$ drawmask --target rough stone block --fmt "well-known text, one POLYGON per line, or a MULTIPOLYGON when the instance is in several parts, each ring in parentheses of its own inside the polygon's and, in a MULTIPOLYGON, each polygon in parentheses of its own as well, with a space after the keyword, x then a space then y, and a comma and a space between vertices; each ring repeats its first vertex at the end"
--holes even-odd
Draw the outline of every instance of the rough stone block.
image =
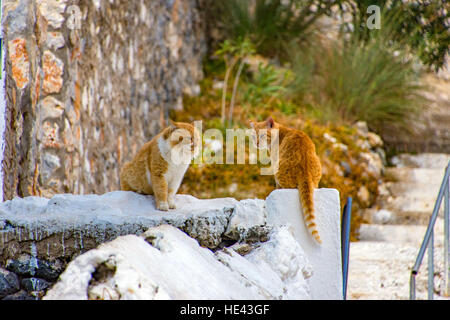
POLYGON ((55 56, 51 51, 48 50, 43 53, 42 60, 42 69, 44 73, 43 85, 43 89, 46 94, 55 93, 59 93, 63 85, 64 62, 55 56))
POLYGON ((288 230, 282 228, 276 231, 282 235, 274 237, 274 241, 263 243, 254 255, 243 257, 230 249, 216 254, 207 249, 200 247, 197 242, 173 226, 164 225, 151 228, 140 237, 132 235, 120 237, 80 256, 71 262, 57 284, 45 295, 44 300, 77 299, 81 300, 90 299, 190 299, 198 300, 205 299, 309 299, 309 288, 305 279, 309 274, 304 271, 309 269, 308 261, 288 230), (270 261, 276 257, 285 257, 280 261, 270 261))
POLYGON ((230 238, 238 241, 253 242, 266 241, 268 237, 271 227, 266 225, 265 201, 260 199, 247 199, 236 203, 230 221, 226 230, 225 235, 230 238))
POLYGON ((45 17, 49 24, 54 28, 60 28, 65 20, 64 14, 68 0, 37 0, 38 9, 40 10, 41 14, 45 17))
POLYGON ((64 37, 61 32, 49 32, 47 35, 46 41, 46 45, 51 49, 56 50, 63 47, 65 44, 65 42, 64 37))
POLYGON ((1 299, 8 295, 13 294, 20 290, 19 280, 16 274, 15 274, 4 269, 0 268, 0 299, 1 299))
POLYGON ((40 119, 43 120, 50 118, 60 118, 64 112, 64 104, 53 97, 52 96, 48 96, 41 101, 40 100, 39 107, 40 115, 40 119))
POLYGON ((50 284, 50 283, 43 279, 37 278, 25 278, 21 280, 21 286, 28 292, 36 292, 43 291, 49 288, 50 284))

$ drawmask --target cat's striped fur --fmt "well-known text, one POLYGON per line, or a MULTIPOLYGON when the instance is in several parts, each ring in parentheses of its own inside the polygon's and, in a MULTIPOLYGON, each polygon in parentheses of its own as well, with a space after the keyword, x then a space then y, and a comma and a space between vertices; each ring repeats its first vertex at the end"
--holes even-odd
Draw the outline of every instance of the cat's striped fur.
POLYGON ((272 142, 271 129, 278 129, 278 142, 279 148, 278 159, 274 159, 273 155, 271 154, 272 161, 278 161, 278 170, 274 173, 277 186, 283 188, 293 188, 298 189, 299 193, 300 201, 302 205, 305 224, 312 236, 318 243, 322 243, 315 221, 313 196, 314 192, 314 188, 318 188, 318 184, 321 177, 321 166, 319 158, 316 154, 315 146, 311 139, 302 131, 286 127, 269 118, 268 120, 261 122, 250 122, 251 127, 255 130, 254 142, 258 148, 271 148, 272 142))

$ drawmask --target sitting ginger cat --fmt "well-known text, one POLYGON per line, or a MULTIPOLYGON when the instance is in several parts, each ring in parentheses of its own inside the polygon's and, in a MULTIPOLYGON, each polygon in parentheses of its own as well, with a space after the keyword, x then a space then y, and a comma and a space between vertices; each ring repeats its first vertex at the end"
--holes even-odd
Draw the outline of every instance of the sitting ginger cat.
POLYGON ((312 236, 318 243, 322 242, 318 233, 315 222, 313 198, 313 194, 314 188, 317 188, 321 177, 321 166, 320 161, 315 151, 315 146, 311 139, 303 132, 299 130, 288 128, 276 122, 271 118, 261 122, 256 122, 250 121, 251 127, 255 130, 256 136, 252 136, 257 149, 271 149, 272 143, 279 142, 278 154, 278 158, 271 154, 272 166, 278 167, 274 173, 277 186, 283 188, 294 188, 298 189, 303 210, 304 218, 305 223, 312 236), (278 129, 278 141, 272 141, 271 129, 278 129))
POLYGON ((150 195, 154 194, 156 206, 157 210, 167 211, 176 208, 175 203, 175 196, 181 183, 185 173, 190 164, 192 159, 196 157, 200 149, 199 145, 201 141, 199 132, 192 124, 184 123, 171 122, 171 125, 166 128, 143 146, 132 161, 124 164, 120 174, 121 190, 126 191, 132 191, 144 194, 150 195))

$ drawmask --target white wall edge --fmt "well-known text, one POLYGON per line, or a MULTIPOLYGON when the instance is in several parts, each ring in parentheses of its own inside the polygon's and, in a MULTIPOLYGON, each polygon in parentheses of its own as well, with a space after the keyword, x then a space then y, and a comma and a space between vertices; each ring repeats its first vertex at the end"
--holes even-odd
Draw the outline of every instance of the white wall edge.
POLYGON ((6 127, 6 121, 5 117, 6 113, 6 104, 5 81, 5 74, 6 76, 5 67, 5 46, 3 32, 3 5, 0 5, 0 20, 1 18, 0 27, 0 36, 2 40, 2 49, 1 56, 2 58, 0 62, 1 64, 0 97, 0 200, 3 201, 3 163, 5 144, 5 140, 4 136, 6 127))
POLYGON ((343 300, 343 286, 341 252, 340 219, 340 203, 339 192, 335 189, 324 189, 316 189, 314 195, 314 204, 317 228, 323 243, 320 245, 315 242, 309 233, 305 226, 301 207, 299 199, 298 190, 294 189, 281 189, 273 191, 266 199, 267 223, 274 225, 289 225, 295 238, 304 250, 313 268, 313 276, 308 279, 311 287, 311 298, 317 300, 343 300))

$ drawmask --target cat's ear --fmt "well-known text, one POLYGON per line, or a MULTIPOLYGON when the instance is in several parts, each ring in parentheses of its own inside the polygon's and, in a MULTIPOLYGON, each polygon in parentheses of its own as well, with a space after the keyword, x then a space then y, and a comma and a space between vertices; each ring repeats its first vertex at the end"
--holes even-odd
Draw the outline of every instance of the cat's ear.
POLYGON ((177 127, 176 122, 172 121, 174 120, 168 119, 169 123, 169 126, 172 127, 177 127))
POLYGON ((168 118, 169 123, 168 127, 164 130, 163 138, 166 139, 177 129, 177 125, 176 124, 173 120, 169 119, 168 118))
POLYGON ((266 120, 267 126, 268 128, 272 129, 274 126, 274 121, 272 117, 270 117, 266 120))

